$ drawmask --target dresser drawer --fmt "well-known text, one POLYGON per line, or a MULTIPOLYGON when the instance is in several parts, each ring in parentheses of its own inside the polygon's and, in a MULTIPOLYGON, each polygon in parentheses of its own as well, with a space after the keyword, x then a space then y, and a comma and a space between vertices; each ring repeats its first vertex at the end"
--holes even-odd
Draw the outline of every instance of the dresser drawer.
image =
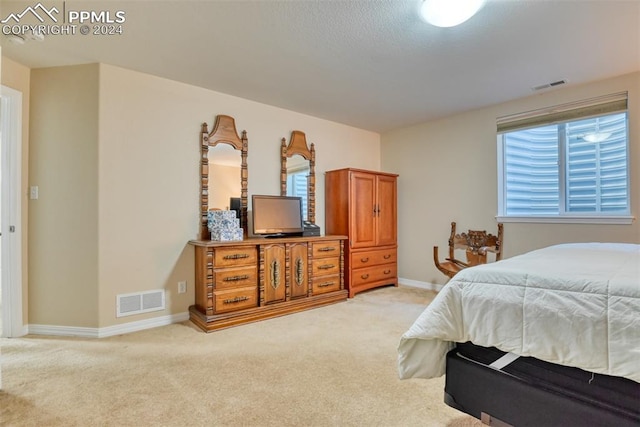
POLYGON ((351 286, 358 286, 379 281, 396 279, 397 273, 397 267, 395 263, 393 264, 389 264, 370 267, 357 269, 352 270, 351 279, 351 286))
POLYGON ((351 256, 351 268, 354 269, 378 265, 388 263, 396 263, 397 259, 397 249, 391 249, 375 250, 352 253, 351 256))
POLYGON ((249 266, 251 267, 238 268, 234 268, 215 270, 215 289, 218 290, 253 286, 257 286, 257 266, 249 266))
POLYGON ((257 290, 257 286, 242 288, 214 292, 214 299, 215 305, 214 310, 216 314, 244 309, 258 306, 257 290))
POLYGON ((312 294, 316 295, 324 293, 336 291, 340 290, 340 278, 339 274, 337 275, 318 277, 314 278, 312 284, 312 294))
POLYGON ((335 274, 339 273, 340 269, 340 262, 338 257, 334 257, 332 258, 322 258, 313 260, 313 275, 314 277, 318 276, 335 274))
POLYGON ((341 240, 333 241, 314 242, 312 245, 312 254, 314 258, 329 257, 334 257, 339 256, 340 250, 341 240))
POLYGON ((255 247, 247 246, 246 247, 240 246, 241 247, 216 248, 214 254, 213 267, 215 268, 234 267, 242 265, 257 265, 257 250, 255 247))

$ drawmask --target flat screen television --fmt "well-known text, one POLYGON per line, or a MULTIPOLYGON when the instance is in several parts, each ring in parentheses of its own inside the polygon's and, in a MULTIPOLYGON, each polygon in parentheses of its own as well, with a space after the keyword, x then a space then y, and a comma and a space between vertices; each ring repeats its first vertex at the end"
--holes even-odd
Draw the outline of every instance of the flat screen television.
POLYGON ((302 201, 301 197, 257 195, 252 195, 252 206, 253 234, 268 237, 274 237, 297 236, 302 235, 303 230, 302 201))

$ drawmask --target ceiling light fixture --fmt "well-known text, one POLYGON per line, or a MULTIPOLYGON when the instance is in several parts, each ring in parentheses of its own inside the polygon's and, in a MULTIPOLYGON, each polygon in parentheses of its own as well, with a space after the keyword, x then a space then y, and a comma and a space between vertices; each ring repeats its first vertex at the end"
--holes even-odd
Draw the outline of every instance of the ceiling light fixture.
POLYGON ((421 15, 427 22, 435 26, 442 27, 452 27, 460 24, 466 21, 476 14, 484 4, 486 0, 424 0, 421 9, 421 15))

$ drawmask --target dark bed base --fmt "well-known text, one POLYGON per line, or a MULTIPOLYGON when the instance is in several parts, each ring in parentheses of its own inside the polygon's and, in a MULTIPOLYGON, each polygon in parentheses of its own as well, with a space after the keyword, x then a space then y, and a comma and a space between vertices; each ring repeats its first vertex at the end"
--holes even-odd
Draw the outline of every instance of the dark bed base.
POLYGON ((475 417, 490 425, 501 426, 510 425, 518 427, 539 426, 597 426, 640 427, 640 384, 624 378, 595 374, 578 369, 552 364, 528 357, 521 357, 499 371, 487 366, 505 354, 497 349, 480 347, 468 343, 459 345, 447 354, 445 397, 446 404, 475 417))

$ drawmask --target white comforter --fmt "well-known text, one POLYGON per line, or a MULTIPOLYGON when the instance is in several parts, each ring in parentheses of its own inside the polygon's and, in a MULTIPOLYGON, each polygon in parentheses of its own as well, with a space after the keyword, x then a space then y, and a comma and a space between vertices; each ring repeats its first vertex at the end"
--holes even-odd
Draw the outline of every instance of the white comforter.
POLYGON ((462 270, 448 283, 402 337, 398 349, 398 365, 400 378, 432 378, 445 374, 445 354, 458 342, 470 341, 481 346, 494 346, 504 351, 603 374, 625 377, 640 383, 640 244, 587 243, 553 246, 501 261, 462 270))

